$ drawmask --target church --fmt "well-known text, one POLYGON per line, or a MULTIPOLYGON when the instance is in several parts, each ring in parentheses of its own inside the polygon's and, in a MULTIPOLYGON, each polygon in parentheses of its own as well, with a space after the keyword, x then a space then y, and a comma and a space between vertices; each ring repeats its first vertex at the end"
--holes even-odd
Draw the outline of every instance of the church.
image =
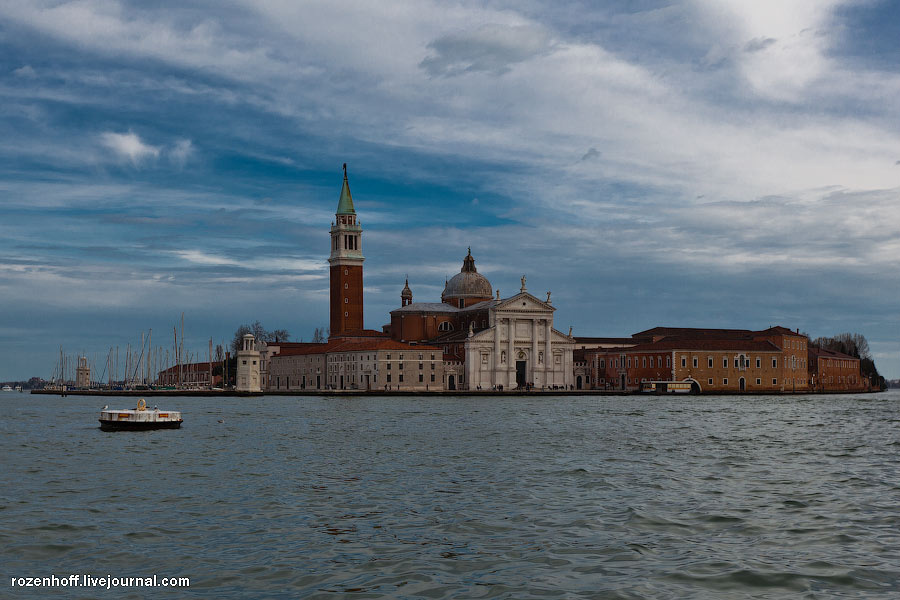
POLYGON ((573 355, 575 339, 554 329, 550 292, 543 301, 528 292, 524 275, 519 293, 502 299, 485 276, 478 272, 470 249, 464 258, 460 272, 447 281, 439 302, 415 302, 407 280, 400 294, 400 307, 390 312, 390 322, 380 330, 364 329, 362 229, 357 217, 344 164, 344 178, 334 222, 331 227, 330 270, 330 329, 327 344, 286 343, 272 348, 266 380, 269 390, 341 389, 378 389, 402 391, 466 390, 565 389, 575 387, 573 355))
POLYGON ((447 281, 439 302, 413 302, 413 295, 407 281, 401 293, 401 306, 391 312, 391 322, 383 328, 393 339, 404 342, 422 342, 442 348, 445 361, 446 389, 491 390, 511 390, 527 387, 537 389, 555 389, 572 387, 574 380, 573 352, 576 340, 552 328, 554 308, 549 293, 544 301, 528 293, 523 275, 519 293, 501 300, 498 290, 495 298, 490 281, 478 272, 470 248, 459 272, 447 281))

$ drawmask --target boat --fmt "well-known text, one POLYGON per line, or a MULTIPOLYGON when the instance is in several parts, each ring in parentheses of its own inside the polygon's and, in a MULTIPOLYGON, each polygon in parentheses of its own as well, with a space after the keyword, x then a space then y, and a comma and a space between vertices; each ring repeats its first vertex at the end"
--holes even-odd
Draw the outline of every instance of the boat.
POLYGON ((641 386, 641 393, 663 394, 665 393, 674 394, 688 394, 693 393, 692 381, 654 381, 643 382, 641 386))
POLYGON ((8 385, 3 385, 1 389, 0 387, 0 391, 7 392, 12 392, 13 390, 13 388, 7 384, 8 385))
POLYGON ((100 429, 105 431, 138 430, 173 429, 180 428, 183 421, 180 411, 161 411, 157 408, 147 409, 145 401, 142 397, 138 402, 135 409, 109 409, 105 406, 100 412, 100 429))

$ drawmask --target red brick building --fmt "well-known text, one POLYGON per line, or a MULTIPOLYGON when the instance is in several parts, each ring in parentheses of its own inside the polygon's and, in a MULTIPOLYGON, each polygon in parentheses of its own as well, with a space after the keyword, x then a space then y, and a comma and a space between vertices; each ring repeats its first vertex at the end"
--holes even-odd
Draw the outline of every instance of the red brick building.
POLYGON ((868 390, 868 380, 861 376, 859 359, 843 353, 819 348, 809 347, 808 354, 810 389, 817 392, 833 392, 864 391, 868 390))
POLYGON ((706 329, 659 327, 633 334, 631 344, 619 339, 619 347, 601 347, 585 350, 585 357, 592 370, 593 387, 602 389, 638 390, 643 383, 658 381, 691 381, 694 391, 765 392, 806 391, 808 387, 807 361, 805 354, 808 343, 806 336, 782 327, 774 327, 759 331, 727 329, 706 329))

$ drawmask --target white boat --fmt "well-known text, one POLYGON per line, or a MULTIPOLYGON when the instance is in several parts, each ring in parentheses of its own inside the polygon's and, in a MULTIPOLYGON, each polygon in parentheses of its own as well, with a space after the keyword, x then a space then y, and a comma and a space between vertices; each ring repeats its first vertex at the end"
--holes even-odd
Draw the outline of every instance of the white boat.
POLYGON ((149 411, 146 407, 145 399, 139 399, 136 409, 109 409, 105 406, 100 412, 100 428, 105 431, 171 429, 180 428, 183 420, 180 411, 161 411, 155 407, 149 411))
POLYGON ((13 388, 12 387, 8 385, 4 385, 1 389, 0 387, 0 391, 7 392, 12 392, 13 390, 13 388))

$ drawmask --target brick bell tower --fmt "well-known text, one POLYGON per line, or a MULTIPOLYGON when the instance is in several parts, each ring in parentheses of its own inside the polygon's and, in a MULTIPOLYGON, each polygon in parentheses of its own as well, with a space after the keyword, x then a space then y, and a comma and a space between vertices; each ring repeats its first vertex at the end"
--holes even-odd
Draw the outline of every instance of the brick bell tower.
POLYGON ((361 251, 361 236, 362 230, 357 220, 348 181, 346 162, 343 166, 344 178, 335 220, 331 225, 330 284, 330 337, 339 337, 350 331, 363 330, 363 264, 364 258, 361 251))

